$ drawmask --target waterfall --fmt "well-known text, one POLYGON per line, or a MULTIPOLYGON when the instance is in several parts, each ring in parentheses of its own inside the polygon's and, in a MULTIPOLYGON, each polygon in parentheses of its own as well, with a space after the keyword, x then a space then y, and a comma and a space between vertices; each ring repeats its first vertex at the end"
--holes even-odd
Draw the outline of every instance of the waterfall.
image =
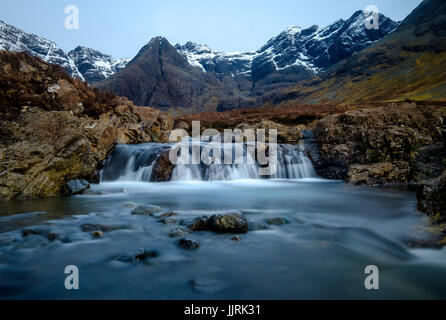
MULTIPOLYGON (((277 145, 277 170, 272 176, 261 176, 258 170, 262 167, 251 156, 247 149, 247 145, 244 143, 243 148, 244 158, 252 162, 246 161, 242 164, 182 164, 173 166, 171 173, 170 181, 225 181, 247 179, 299 179, 315 177, 316 174, 311 162, 305 153, 303 144, 297 145, 285 145, 281 144, 277 145)), ((150 143, 138 145, 118 145, 111 156, 107 160, 101 174, 101 182, 120 181, 144 181, 148 182, 157 180, 155 175, 153 169, 162 158, 163 154, 170 151, 172 144, 163 144, 150 143)), ((223 156, 227 150, 223 150, 222 155, 223 156)), ((203 143, 201 149, 207 144, 203 143)))

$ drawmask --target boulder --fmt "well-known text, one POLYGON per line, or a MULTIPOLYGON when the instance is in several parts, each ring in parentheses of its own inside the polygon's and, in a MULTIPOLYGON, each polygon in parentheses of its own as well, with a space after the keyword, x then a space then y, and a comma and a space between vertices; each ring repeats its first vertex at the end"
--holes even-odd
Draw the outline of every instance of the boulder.
POLYGON ((228 214, 224 215, 218 214, 219 215, 214 215, 209 219, 208 224, 208 230, 219 233, 246 233, 248 230, 248 223, 247 219, 244 215, 236 213, 228 214))
POLYGON ((152 216, 156 213, 162 212, 162 210, 160 207, 151 205, 141 205, 137 207, 131 212, 131 215, 147 215, 152 216))

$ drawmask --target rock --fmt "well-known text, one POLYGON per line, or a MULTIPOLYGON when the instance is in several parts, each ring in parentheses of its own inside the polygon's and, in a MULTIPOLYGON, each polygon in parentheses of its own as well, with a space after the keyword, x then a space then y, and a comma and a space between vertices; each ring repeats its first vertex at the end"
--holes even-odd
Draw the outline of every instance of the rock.
POLYGON ((93 224, 84 224, 80 226, 82 232, 91 232, 102 231, 102 227, 101 225, 93 224))
POLYGON ((175 216, 176 216, 180 215, 176 212, 167 212, 162 214, 158 216, 156 217, 158 218, 167 218, 175 216))
POLYGON ((25 237, 32 235, 42 235, 43 233, 43 231, 38 229, 25 229, 23 230, 22 231, 22 236, 25 237))
POLYGON ((219 215, 214 215, 209 219, 208 226, 209 230, 219 233, 246 233, 248 230, 248 222, 246 217, 241 214, 235 213, 233 214, 219 215))
POLYGON ((153 166, 150 181, 157 182, 166 182, 171 180, 174 167, 174 164, 170 161, 169 156, 169 151, 166 151, 158 157, 153 166))
POLYGON ((93 237, 96 238, 102 238, 104 235, 104 233, 100 231, 94 231, 92 234, 93 237))
POLYGON ((167 134, 173 125, 173 120, 162 112, 148 108, 137 108, 128 100, 93 88, 84 83, 70 78, 61 67, 47 64, 24 53, 13 53, 2 51, 0 55, 0 96, 6 97, 2 102, 0 113, 0 134, 2 138, 0 145, 0 197, 8 199, 23 199, 42 198, 66 195, 79 191, 85 183, 72 183, 73 180, 97 182, 100 165, 110 153, 117 143, 167 142, 167 134))
POLYGON ((68 193, 74 195, 79 194, 86 190, 90 188, 90 185, 88 181, 82 179, 78 179, 76 180, 72 180, 67 183, 67 185, 68 193))
POLYGON ((53 241, 61 239, 61 234, 53 232, 52 232, 47 235, 47 239, 51 242, 53 242, 53 241))
POLYGON ((200 243, 198 241, 191 239, 183 238, 181 239, 180 239, 178 243, 179 247, 180 247, 186 250, 196 250, 200 247, 200 243))
POLYGON ((199 217, 194 219, 189 225, 188 223, 188 228, 192 231, 204 231, 208 230, 208 224, 209 218, 206 216, 202 216, 204 217, 199 217))
MULTIPOLYGON (((261 129, 265 129, 267 134, 268 134, 268 130, 273 129, 277 129, 277 142, 280 143, 293 144, 297 144, 303 137, 301 130, 296 126, 287 126, 268 120, 264 120, 259 123, 255 124, 249 124, 243 123, 238 125, 236 128, 243 131, 247 129, 255 129, 253 130, 261 129)), ((267 135, 266 142, 270 142, 269 138, 267 135)))
POLYGON ((446 164, 441 133, 441 115, 446 112, 446 106, 431 106, 407 104, 367 109, 358 109, 339 114, 326 117, 317 123, 314 131, 320 147, 320 158, 316 167, 319 173, 330 178, 344 179, 348 182, 356 184, 418 184, 423 180, 434 178, 446 169, 446 164), (327 164, 325 169, 321 162, 327 164))
POLYGON ((127 263, 132 263, 136 262, 145 261, 149 259, 150 258, 154 258, 160 255, 155 251, 149 250, 142 248, 136 250, 131 254, 124 255, 116 257, 114 260, 127 263))
POLYGON ((110 232, 119 230, 123 229, 127 229, 127 226, 123 225, 108 225, 90 224, 82 224, 80 227, 83 233, 84 232, 94 232, 98 231, 103 232, 110 232))
POLYGON ((440 177, 426 181, 424 181, 422 185, 419 189, 417 194, 418 202, 418 206, 420 210, 427 213, 433 217, 436 222, 446 222, 446 170, 440 177))
POLYGON ((121 207, 124 208, 135 208, 136 206, 136 204, 132 202, 128 202, 126 203, 121 207))
POLYGON ((241 241, 241 237, 239 236, 235 236, 231 238, 231 241, 240 242, 241 241))
POLYGON ((152 216, 153 214, 161 212, 162 210, 160 207, 151 205, 140 205, 131 212, 131 215, 148 215, 152 216))
POLYGON ((272 225, 278 226, 281 225, 285 225, 289 223, 287 220, 281 217, 278 217, 269 219, 266 220, 267 224, 272 225))
POLYGON ((161 219, 160 222, 166 225, 173 225, 177 224, 177 223, 176 219, 172 218, 163 218, 165 219, 161 219))
POLYGON ((173 238, 178 237, 180 237, 190 233, 189 231, 183 228, 175 228, 169 232, 169 237, 173 238))

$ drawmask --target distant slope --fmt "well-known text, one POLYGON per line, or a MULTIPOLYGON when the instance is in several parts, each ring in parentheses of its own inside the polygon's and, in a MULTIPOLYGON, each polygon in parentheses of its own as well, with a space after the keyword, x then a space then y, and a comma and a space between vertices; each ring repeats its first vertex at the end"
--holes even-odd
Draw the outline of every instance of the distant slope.
POLYGON ((315 104, 324 103, 345 104, 368 103, 406 100, 446 100, 446 0, 426 0, 403 21, 397 31, 364 50, 339 63, 317 78, 302 82, 290 89, 275 92, 269 96, 264 105, 286 105, 292 103, 308 103, 315 104))

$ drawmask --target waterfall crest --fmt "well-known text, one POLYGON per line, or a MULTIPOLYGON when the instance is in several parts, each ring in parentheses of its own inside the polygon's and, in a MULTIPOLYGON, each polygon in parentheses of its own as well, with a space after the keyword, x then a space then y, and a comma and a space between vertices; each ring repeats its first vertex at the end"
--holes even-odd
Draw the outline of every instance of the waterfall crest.
MULTIPOLYGON (((260 166, 251 156, 247 151, 247 147, 245 143, 243 147, 245 159, 250 160, 242 164, 212 164, 208 165, 201 162, 200 164, 185 164, 173 165, 169 163, 172 167, 170 181, 224 181, 248 179, 299 179, 315 177, 316 175, 315 171, 310 160, 306 155, 303 145, 285 145, 281 144, 277 145, 277 170, 272 176, 261 176, 259 173, 260 166)), ((162 155, 170 151, 173 145, 169 144, 163 144, 150 143, 138 145, 118 145, 113 153, 106 162, 105 166, 101 174, 101 182, 122 181, 157 181, 157 178, 153 171, 154 166, 163 158, 162 155)))

